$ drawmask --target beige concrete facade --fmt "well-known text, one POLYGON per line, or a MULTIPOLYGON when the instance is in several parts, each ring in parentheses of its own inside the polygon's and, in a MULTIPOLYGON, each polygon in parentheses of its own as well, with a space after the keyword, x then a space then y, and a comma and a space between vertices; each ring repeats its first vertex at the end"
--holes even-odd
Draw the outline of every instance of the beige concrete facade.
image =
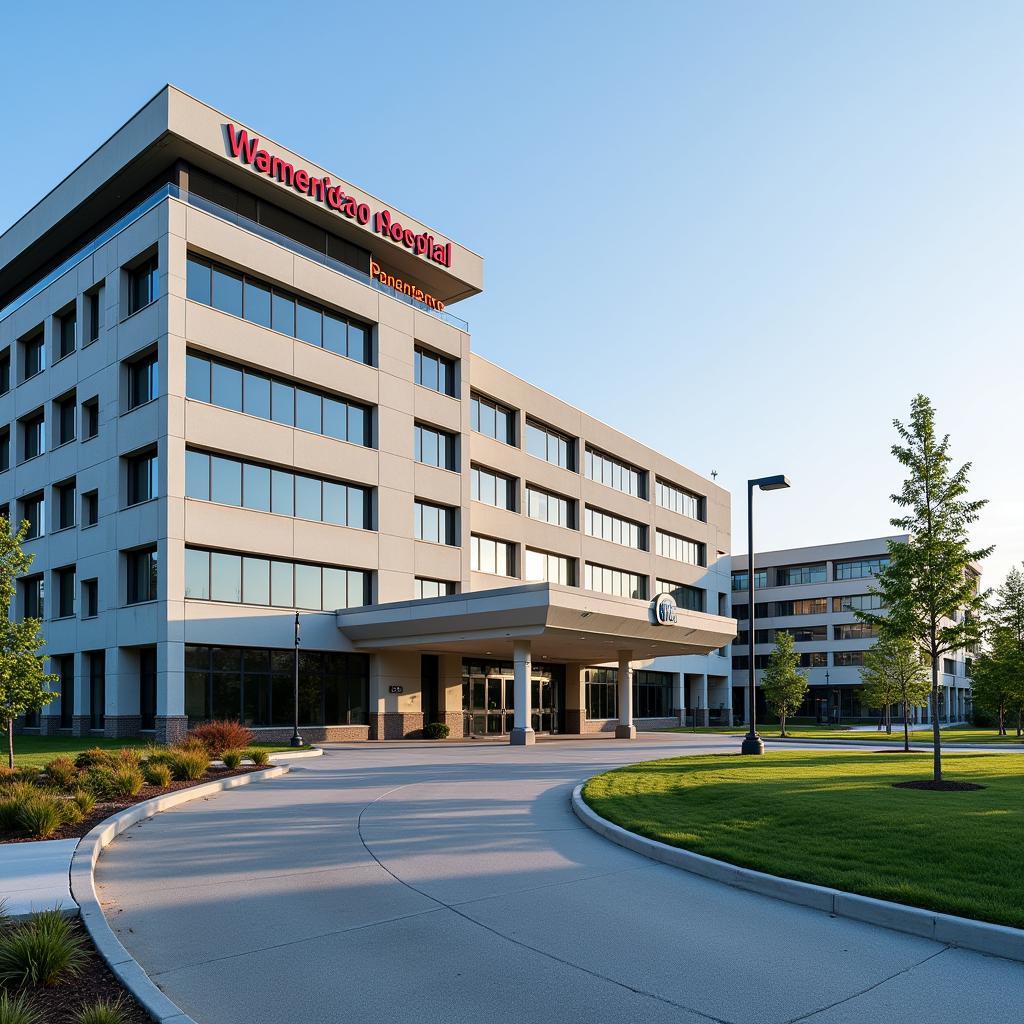
MULTIPOLYGON (((465 325, 310 249, 293 235, 250 221, 188 191, 200 168, 299 229, 325 233, 328 246, 348 243, 449 303, 483 288, 483 261, 469 250, 389 207, 400 222, 451 247, 451 267, 441 267, 232 158, 225 126, 237 122, 169 86, 0 239, 0 351, 11 354, 10 389, 0 396, 0 425, 10 429, 10 467, 0 474, 0 501, 19 519, 34 494, 46 497, 45 530, 26 545, 44 582, 46 649, 75 679, 32 727, 126 734, 148 729, 165 738, 185 730, 187 694, 207 672, 212 714, 228 714, 236 688, 275 694, 273 723, 264 706, 239 705, 239 713, 273 736, 290 734, 279 713, 286 681, 219 665, 243 648, 273 655, 293 650, 294 602, 251 603, 195 596, 186 577, 187 549, 257 559, 244 573, 292 563, 320 572, 336 569, 365 574, 370 610, 413 601, 423 580, 442 583, 459 595, 523 587, 539 552, 565 559, 571 590, 588 600, 624 603, 629 612, 595 642, 560 654, 549 730, 594 731, 622 725, 624 697, 615 717, 587 719, 584 674, 589 665, 642 665, 660 579, 691 589, 677 623, 661 628, 665 653, 704 655, 731 639, 727 579, 709 569, 729 556, 730 498, 722 488, 473 353, 465 325), (368 522, 350 527, 189 494, 188 452, 360 489, 368 496, 368 522), (370 339, 368 361, 350 358, 189 295, 189 258, 206 260, 306 304, 364 326, 370 339), (189 397, 189 355, 367 409, 370 426, 365 445, 253 413, 212 398, 189 397), (631 466, 643 483, 641 496, 587 477, 589 449, 631 466), (482 396, 509 408, 514 428, 510 444, 471 429, 474 400, 482 396), (575 451, 574 466, 556 465, 529 452, 528 420, 559 432, 575 451), (416 425, 450 433, 455 455, 450 470, 415 459, 416 425), (451 543, 416 539, 417 501, 452 510, 451 543), (587 594, 588 565, 633 574, 641 596, 587 594), (474 469, 491 470, 510 480, 511 509, 472 500, 474 469), (510 573, 479 572, 472 565, 473 537, 504 541, 511 552, 510 573), (451 395, 416 381, 416 351, 449 360, 455 382, 451 395), (527 487, 565 498, 573 512, 568 526, 532 518, 527 487), (139 550, 156 546, 156 591, 140 601, 128 583, 139 550), (129 475, 139 452, 157 454, 153 496, 134 501, 129 475), (158 383, 152 400, 135 402, 132 367, 149 352, 156 353, 158 383), (131 305, 139 261, 152 256, 157 264, 154 298, 135 311, 131 305), (587 534, 588 508, 636 538, 633 546, 587 534), (42 327, 48 368, 22 381, 30 338, 42 327), (47 434, 43 452, 26 458, 25 436, 36 410, 44 410, 47 434), (692 516, 659 504, 660 481, 686 493, 692 516), (64 398, 74 411, 74 437, 54 443, 64 398), (73 522, 61 510, 61 484, 75 486, 73 522), (140 678, 155 655, 155 694, 140 678), (95 525, 82 502, 95 491, 99 504, 95 525), (72 351, 61 318, 75 312, 72 351), (92 401, 98 401, 98 431, 88 437, 92 401), (73 608, 66 607, 67 572, 73 572, 73 608), (100 330, 92 339, 95 301, 101 304, 100 330), (210 669, 195 666, 211 650, 210 669), (85 590, 95 581, 98 604, 85 590)), ((513 662, 514 653, 479 644, 458 650, 426 638, 402 651, 353 641, 333 606, 302 610, 302 651, 351 656, 344 670, 367 675, 365 701, 342 721, 330 721, 335 661, 324 661, 320 717, 302 730, 307 738, 386 738, 417 735, 431 717, 462 735, 470 689, 464 660, 513 662)), ((276 144, 262 144, 311 176, 330 173, 276 144)), ((330 174, 331 180, 376 211, 383 203, 330 174)), ((540 686, 535 662, 515 684, 540 686)))

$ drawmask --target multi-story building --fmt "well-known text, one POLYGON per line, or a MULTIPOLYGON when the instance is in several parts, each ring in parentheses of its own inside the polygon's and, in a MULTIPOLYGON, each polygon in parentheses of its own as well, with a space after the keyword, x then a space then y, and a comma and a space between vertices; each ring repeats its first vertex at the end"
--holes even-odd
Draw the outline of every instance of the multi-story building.
POLYGON ((729 553, 730 500, 721 487, 472 353, 468 326, 447 307, 483 288, 483 260, 460 244, 172 87, 165 88, 0 238, 0 504, 11 518, 30 521, 31 573, 20 581, 16 613, 42 617, 51 669, 59 675, 59 699, 22 727, 82 734, 179 736, 191 721, 237 717, 272 736, 287 735, 294 716, 293 668, 299 664, 298 718, 308 739, 415 736, 429 720, 447 722, 455 734, 498 734, 529 743, 536 732, 633 731, 633 710, 653 724, 678 714, 679 678, 642 667, 657 655, 706 654, 727 644, 734 632, 724 577, 707 572, 729 553))
MULTIPOLYGON (((758 682, 779 631, 790 631, 809 683, 808 694, 799 714, 822 722, 876 716, 879 711, 862 706, 859 693, 864 655, 877 639, 876 629, 858 619, 854 610, 882 612, 880 597, 872 592, 879 569, 888 563, 888 541, 906 542, 906 535, 755 553, 755 676, 758 682)), ((732 650, 733 699, 738 715, 741 707, 746 721, 746 690, 749 666, 749 565, 746 555, 732 556, 732 612, 739 628, 732 650)), ((942 701, 937 713, 943 722, 967 720, 971 705, 971 658, 962 652, 944 658, 941 677, 942 701)), ((915 721, 930 721, 931 704, 915 711, 915 721)), ((765 709, 758 690, 758 717, 763 717, 765 709)))

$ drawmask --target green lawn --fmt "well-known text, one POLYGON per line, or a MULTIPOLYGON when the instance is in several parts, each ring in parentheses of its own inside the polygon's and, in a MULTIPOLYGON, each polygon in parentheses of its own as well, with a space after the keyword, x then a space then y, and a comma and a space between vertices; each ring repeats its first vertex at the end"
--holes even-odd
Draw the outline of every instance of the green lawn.
MULTIPOLYGON (((861 740, 867 742, 904 742, 902 726, 894 723, 892 735, 875 729, 865 730, 855 730, 848 726, 801 724, 787 727, 787 736, 803 739, 861 740)), ((977 728, 969 726, 954 726, 941 729, 942 743, 1024 744, 1024 737, 1017 737, 1012 729, 1007 736, 1000 737, 995 728, 977 728)), ((744 725, 730 728, 708 727, 674 727, 657 731, 680 733, 716 734, 734 736, 746 735, 747 729, 744 725)), ((910 735, 911 743, 931 743, 932 732, 929 726, 913 729, 910 735)), ((759 724, 758 731, 763 738, 779 738, 779 724, 759 724)))
POLYGON ((1019 754, 959 753, 943 757, 946 778, 978 782, 987 788, 970 792, 937 792, 893 789, 891 782, 930 777, 931 754, 787 751, 750 759, 737 755, 688 757, 636 764, 598 776, 585 784, 584 797, 597 813, 634 832, 706 855, 762 871, 925 908, 1024 928, 1024 761, 1019 754))
MULTIPOLYGON (((813 739, 824 738, 841 738, 849 738, 851 734, 850 727, 840 726, 809 724, 800 724, 787 727, 787 735, 796 738, 809 738, 813 739), (834 734, 842 734, 841 737, 834 734)), ((734 736, 745 736, 748 730, 746 726, 736 726, 728 728, 712 727, 672 727, 656 731, 686 734, 714 734, 734 736)), ((766 738, 779 737, 779 724, 766 725, 759 723, 757 727, 760 735, 766 738)))
MULTIPOLYGON (((73 756, 82 750, 94 747, 116 749, 127 746, 146 745, 148 740, 134 738, 110 739, 98 737, 42 736, 29 734, 14 736, 15 766, 43 767, 47 761, 59 754, 69 754, 73 756)), ((253 743, 253 747, 260 747, 272 752, 291 749, 287 744, 253 743)), ((5 732, 0 737, 0 764, 7 765, 7 736, 5 732)))

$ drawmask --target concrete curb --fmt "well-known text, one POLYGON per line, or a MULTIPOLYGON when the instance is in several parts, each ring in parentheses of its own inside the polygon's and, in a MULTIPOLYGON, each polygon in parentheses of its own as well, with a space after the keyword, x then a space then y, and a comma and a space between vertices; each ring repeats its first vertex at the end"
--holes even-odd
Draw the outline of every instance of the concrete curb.
POLYGON ((129 827, 162 811, 236 787, 282 776, 290 770, 286 764, 203 784, 147 800, 115 814, 101 822, 82 838, 73 855, 70 868, 71 894, 80 907, 80 917, 101 956, 114 974, 158 1024, 196 1024, 178 1007, 160 990, 118 940, 105 918, 95 890, 94 868, 104 848, 129 827))
MULTIPOLYGON (((270 755, 270 763, 276 764, 297 759, 303 759, 323 756, 325 752, 322 748, 309 746, 311 747, 298 749, 291 751, 279 751, 270 755)), ((212 766, 223 767, 223 761, 219 759, 214 759, 210 762, 212 766)))
POLYGON ((773 875, 731 864, 647 838, 624 829, 597 814, 583 799, 581 783, 574 788, 571 800, 573 812, 584 824, 603 837, 625 848, 654 860, 731 886, 840 916, 919 936, 938 942, 1012 960, 1024 961, 1024 930, 930 911, 773 875))

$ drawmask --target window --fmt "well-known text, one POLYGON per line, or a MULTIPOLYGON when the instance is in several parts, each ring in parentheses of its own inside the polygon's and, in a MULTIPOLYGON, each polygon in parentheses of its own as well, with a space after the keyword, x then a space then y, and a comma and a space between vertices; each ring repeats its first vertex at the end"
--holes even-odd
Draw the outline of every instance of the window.
POLYGON ((943 660, 943 673, 949 675, 956 675, 956 664, 953 659, 945 658, 943 660))
POLYGON ((9 427, 0 428, 0 472, 7 471, 10 467, 10 431, 9 427))
POLYGON ((77 589, 75 568, 71 566, 59 569, 55 573, 55 586, 57 602, 57 618, 74 616, 76 612, 76 597, 77 589))
POLYGON ((457 509, 416 500, 414 510, 414 535, 417 540, 453 545, 456 543, 456 521, 457 509))
POLYGON ((159 468, 157 450, 152 450, 126 458, 127 507, 157 498, 159 468))
POLYGON ((576 529, 576 502, 570 499, 531 485, 527 485, 526 494, 526 510, 529 517, 547 523, 572 529, 576 529))
POLYGON ((371 488, 299 474, 256 463, 227 458, 188 448, 186 452, 186 497, 312 520, 361 529, 372 529, 371 510, 371 488))
POLYGON ((471 469, 471 499, 495 507, 515 511, 518 488, 517 480, 481 466, 473 465, 471 469))
POLYGON ((140 729, 146 731, 155 729, 156 721, 157 697, 157 651, 155 647, 138 649, 140 729))
POLYGON ((647 527, 640 524, 586 505, 585 512, 585 531, 587 535, 639 550, 647 550, 647 527))
POLYGON ((417 462, 453 471, 457 469, 456 456, 456 440, 455 435, 442 430, 417 423, 415 427, 415 458, 417 462))
POLYGON ((526 419, 526 449, 529 454, 571 471, 576 471, 576 440, 565 435, 534 420, 526 419))
POLYGON ((128 269, 128 316, 132 315, 155 301, 158 296, 158 262, 156 254, 128 269))
POLYGON ((471 570, 484 573, 510 577, 515 577, 514 545, 506 541, 477 535, 471 535, 471 570))
POLYGON ((452 595, 458 593, 458 586, 456 582, 423 578, 415 578, 415 595, 417 599, 433 598, 452 595))
POLYGON ((243 275, 190 254, 187 263, 186 297, 256 324, 363 363, 372 364, 371 328, 363 322, 301 298, 248 275, 243 275))
POLYGON ((59 678, 58 687, 60 695, 59 702, 59 728, 64 729, 70 729, 73 721, 74 707, 74 655, 63 655, 51 657, 50 664, 53 671, 59 678))
POLYGON ((21 581, 23 618, 41 619, 45 618, 45 588, 42 574, 25 577, 21 581))
POLYGON ((55 436, 55 446, 59 446, 73 441, 76 436, 76 393, 72 391, 54 402, 55 436))
POLYGON ((45 534, 45 499, 42 491, 21 498, 22 514, 21 519, 28 520, 29 524, 25 539, 33 539, 41 537, 45 534))
POLYGON ((9 347, 0 352, 0 395, 5 394, 10 391, 11 383, 11 360, 10 349, 9 347))
MULTIPOLYGON (((749 575, 748 571, 741 571, 732 573, 732 591, 746 591, 749 587, 749 575)), ((755 570, 755 590, 764 589, 768 587, 767 576, 767 570, 755 570)))
POLYGON ((158 567, 156 546, 151 546, 127 552, 126 556, 127 570, 127 604, 133 604, 157 600, 158 567))
POLYGON ((511 409, 483 396, 471 393, 471 429, 509 445, 516 445, 515 423, 517 414, 511 409))
POLYGON ((587 445, 586 454, 586 474, 587 478, 626 493, 645 499, 647 498, 647 473, 628 463, 617 459, 587 445))
POLYGON ((591 668, 584 671, 586 716, 588 720, 604 720, 618 718, 617 701, 617 673, 615 669, 605 668, 591 668))
POLYGON ((576 586, 576 564, 575 559, 526 547, 525 551, 523 579, 530 581, 544 581, 569 586, 576 586))
POLYGON ((41 327, 38 331, 20 342, 21 352, 21 370, 20 381, 26 381, 46 369, 44 337, 41 327))
MULTIPOLYGON (((185 645, 185 710, 191 726, 210 719, 238 720, 251 727, 291 727, 294 716, 294 650, 185 645)), ((365 725, 369 723, 369 655, 314 651, 302 649, 299 655, 299 725, 305 727, 358 724, 365 725)))
POLYGON ((857 640, 876 638, 878 634, 878 628, 871 624, 858 622, 850 624, 839 624, 834 626, 834 637, 836 641, 857 640))
POLYGON ((837 667, 858 667, 863 666, 865 651, 835 651, 833 654, 833 664, 837 667))
POLYGON ((452 359, 416 346, 415 353, 415 383, 446 395, 454 397, 457 393, 456 362, 452 359))
POLYGON ((888 556, 880 556, 876 558, 835 563, 834 570, 834 577, 835 581, 860 579, 879 575, 880 571, 888 566, 890 561, 888 556))
POLYGON ((826 570, 824 564, 815 565, 788 567, 776 569, 776 585, 780 587, 795 585, 822 583, 826 582, 826 570))
POLYGON ((98 580, 95 578, 82 581, 82 618, 89 618, 98 616, 98 580))
MULTIPOLYGON (((702 589, 661 579, 657 579, 656 584, 657 592, 670 594, 674 599, 678 607, 689 610, 702 612, 706 610, 706 592, 702 589)), ((722 609, 722 602, 720 601, 719 614, 724 615, 725 613, 722 609)), ((725 595, 719 595, 720 599, 725 595)))
POLYGON ((90 728, 96 730, 104 729, 105 717, 105 652, 101 650, 85 653, 88 662, 90 713, 90 728))
POLYGON ((54 486, 54 493, 58 530, 68 529, 76 524, 76 510, 77 496, 75 479, 54 486))
POLYGON ((22 447, 22 462, 27 461, 42 454, 46 450, 45 429, 45 414, 41 409, 21 419, 22 447))
POLYGON ((83 440, 87 440, 98 436, 99 430, 99 405, 98 396, 82 402, 83 434, 83 440))
POLYGON ((670 673, 645 670, 633 671, 633 694, 634 716, 638 718, 667 718, 673 713, 674 676, 670 673))
POLYGON ((74 306, 69 311, 57 316, 54 323, 56 340, 58 360, 63 358, 73 353, 76 347, 76 339, 77 319, 74 306))
POLYGON ((213 360, 196 353, 187 353, 186 394, 188 398, 213 404, 355 444, 372 447, 372 418, 370 407, 311 390, 240 367, 213 360))
POLYGON ((82 494, 82 523, 83 527, 93 526, 97 524, 99 517, 98 494, 98 490, 92 490, 82 494))
POLYGON ((832 598, 832 612, 857 611, 879 611, 883 609, 882 598, 880 594, 863 594, 859 595, 850 595, 832 598))
POLYGON ((310 564, 194 548, 185 548, 185 597, 189 599, 332 611, 369 604, 371 599, 371 573, 365 570, 310 564))
POLYGON ((128 406, 129 410, 153 400, 157 397, 159 390, 159 371, 157 353, 153 352, 128 364, 128 406))
POLYGON ((86 331, 85 344, 90 344, 98 339, 103 326, 103 301, 104 289, 102 285, 98 285, 85 295, 86 331))
POLYGON ((689 564, 701 566, 706 566, 706 544, 693 541, 662 530, 656 530, 657 544, 657 553, 662 556, 689 564))
POLYGON ((706 499, 676 486, 657 477, 655 491, 656 503, 662 507, 696 520, 706 521, 706 499))
POLYGON ((621 596, 639 599, 648 599, 648 577, 622 570, 587 562, 585 566, 585 589, 617 596, 621 596))

